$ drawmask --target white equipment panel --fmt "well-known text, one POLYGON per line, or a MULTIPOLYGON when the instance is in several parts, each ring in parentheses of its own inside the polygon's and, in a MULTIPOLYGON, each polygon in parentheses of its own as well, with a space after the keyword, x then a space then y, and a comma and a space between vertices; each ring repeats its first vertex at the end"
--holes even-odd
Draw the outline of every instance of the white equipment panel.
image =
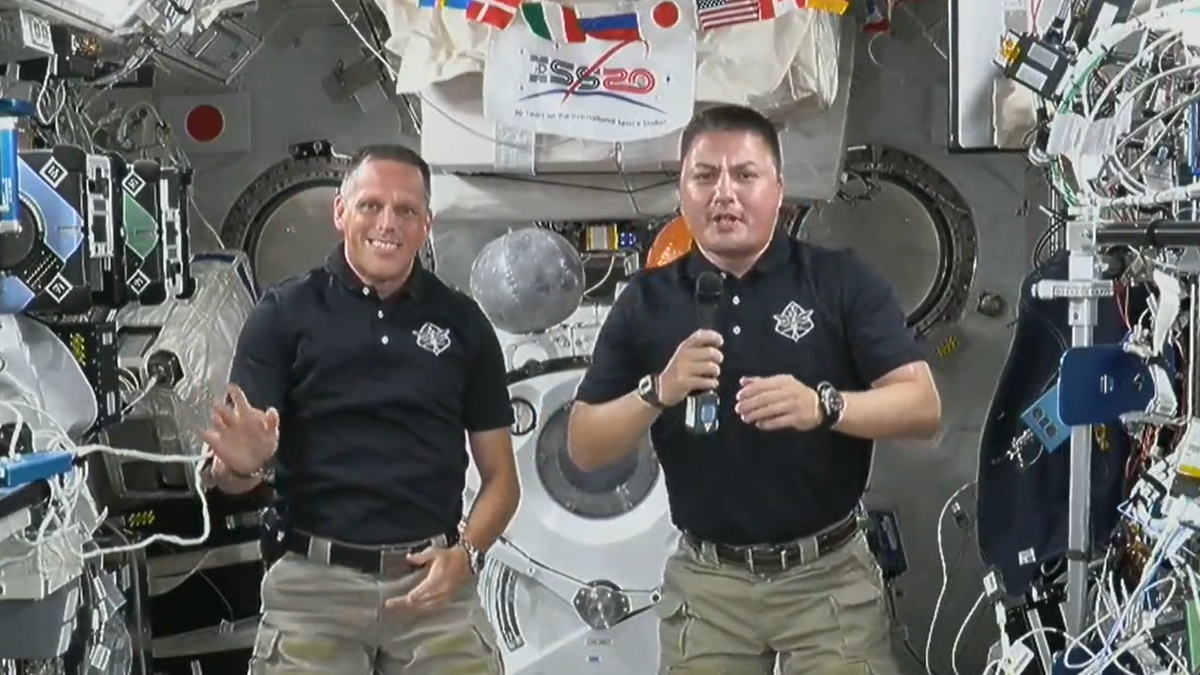
MULTIPOLYGON (((512 369, 537 363, 526 378, 510 386, 516 418, 513 441, 522 488, 521 506, 503 539, 491 549, 480 583, 480 593, 496 634, 509 675, 554 675, 585 670, 596 675, 630 675, 656 672, 659 658, 655 605, 659 600, 663 566, 678 543, 678 534, 671 524, 665 486, 652 450, 645 444, 625 462, 584 475, 570 464, 565 452, 565 424, 568 406, 585 371, 578 357, 590 353, 592 339, 578 322, 586 314, 602 322, 604 309, 586 307, 577 312, 575 324, 559 338, 537 349, 527 342, 530 336, 501 336, 512 369)), ((469 506, 479 489, 479 476, 472 465, 467 481, 466 502, 469 506)))

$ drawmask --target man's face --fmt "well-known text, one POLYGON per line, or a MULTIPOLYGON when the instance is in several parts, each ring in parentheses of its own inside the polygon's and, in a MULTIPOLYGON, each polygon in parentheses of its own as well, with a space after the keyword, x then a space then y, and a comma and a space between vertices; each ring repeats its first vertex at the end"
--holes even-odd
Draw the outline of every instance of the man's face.
POLYGON ((405 277, 429 235, 430 217, 422 175, 416 167, 388 160, 367 160, 350 176, 334 203, 335 225, 344 237, 347 260, 364 282, 373 285, 384 285, 405 277))
POLYGON ((783 192, 781 174, 766 143, 755 133, 742 131, 707 132, 698 136, 684 161, 680 186, 681 209, 693 238, 700 247, 714 254, 728 256, 756 255, 763 250, 773 235, 783 192))

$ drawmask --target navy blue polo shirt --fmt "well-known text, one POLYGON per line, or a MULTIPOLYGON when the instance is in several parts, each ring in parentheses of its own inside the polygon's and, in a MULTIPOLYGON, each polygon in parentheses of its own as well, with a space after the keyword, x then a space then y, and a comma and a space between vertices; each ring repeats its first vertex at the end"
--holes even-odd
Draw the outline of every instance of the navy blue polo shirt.
POLYGON ((275 481, 278 498, 296 528, 312 534, 358 544, 402 543, 454 532, 462 516, 462 496, 469 462, 465 433, 510 427, 512 420, 504 359, 494 329, 474 300, 446 285, 435 275, 417 266, 403 290, 382 299, 350 270, 340 246, 330 254, 325 265, 270 288, 248 317, 239 339, 230 377, 257 408, 275 407, 282 415, 275 481))
MULTIPOLYGON (((685 431, 683 403, 664 411, 651 429, 651 438, 664 473, 675 526, 702 539, 736 545, 785 542, 815 533, 850 514, 864 493, 872 462, 873 442, 830 431, 762 431, 740 421, 733 408, 741 377, 789 374, 812 387, 826 381, 842 391, 861 391, 892 370, 924 358, 890 284, 851 250, 832 250, 777 234, 752 270, 740 279, 726 274, 716 323, 724 339, 722 372, 719 380, 720 428, 715 434, 696 436, 685 431)), ((700 326, 694 297, 697 275, 715 268, 695 250, 668 265, 639 273, 619 296, 598 337, 591 365, 576 394, 581 402, 599 404, 630 393, 644 375, 662 372, 680 343, 700 326)))

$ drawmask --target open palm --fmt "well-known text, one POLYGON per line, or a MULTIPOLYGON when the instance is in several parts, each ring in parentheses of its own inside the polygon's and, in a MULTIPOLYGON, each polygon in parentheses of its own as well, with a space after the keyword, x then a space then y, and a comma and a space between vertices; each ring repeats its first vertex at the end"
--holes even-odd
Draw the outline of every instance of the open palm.
POLYGON ((209 428, 200 432, 200 436, 208 445, 213 454, 227 467, 238 473, 250 474, 258 470, 268 462, 275 452, 279 435, 279 415, 274 408, 263 411, 251 406, 241 389, 235 385, 230 385, 228 391, 228 401, 214 405, 209 428))

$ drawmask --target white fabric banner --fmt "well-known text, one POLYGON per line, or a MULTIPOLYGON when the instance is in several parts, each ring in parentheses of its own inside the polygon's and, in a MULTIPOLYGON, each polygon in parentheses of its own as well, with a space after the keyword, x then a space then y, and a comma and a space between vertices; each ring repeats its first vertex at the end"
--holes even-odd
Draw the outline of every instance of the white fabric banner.
POLYGON ((695 98, 696 64, 695 11, 684 11, 672 0, 650 0, 636 5, 636 28, 632 28, 634 14, 603 17, 579 17, 573 41, 545 39, 537 16, 525 15, 522 22, 515 22, 505 31, 492 31, 484 72, 483 115, 496 124, 528 131, 605 142, 628 142, 663 136, 684 127, 692 115, 695 98))

